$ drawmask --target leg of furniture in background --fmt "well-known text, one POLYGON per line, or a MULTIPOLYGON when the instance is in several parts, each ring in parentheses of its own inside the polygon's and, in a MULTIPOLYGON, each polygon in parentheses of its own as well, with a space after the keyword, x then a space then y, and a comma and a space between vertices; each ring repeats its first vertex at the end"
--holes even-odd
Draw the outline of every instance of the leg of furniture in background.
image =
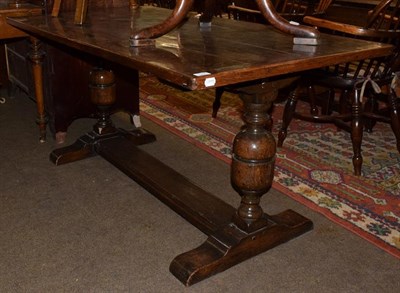
POLYGON ((223 87, 217 87, 215 90, 215 99, 213 103, 212 117, 215 118, 217 117, 217 114, 219 109, 221 105, 221 99, 223 94, 225 90, 225 88, 223 87))
POLYGON ((46 136, 47 116, 45 112, 44 101, 43 78, 43 65, 44 53, 41 42, 35 37, 29 37, 32 44, 32 52, 28 55, 32 63, 32 69, 34 82, 35 92, 35 96, 37 107, 37 119, 36 121, 39 127, 39 142, 46 142, 46 136))
POLYGON ((400 118, 398 97, 394 88, 391 88, 389 94, 388 101, 390 112, 390 121, 392 130, 396 138, 397 145, 397 149, 400 154, 400 121, 399 116, 400 118))
POLYGON ((1 1, 0 6, 0 87, 3 87, 3 90, 8 89, 9 96, 14 96, 15 84, 12 84, 9 80, 7 61, 6 46, 7 42, 23 37, 27 36, 24 32, 13 27, 7 24, 6 19, 8 17, 22 17, 32 15, 37 15, 42 13, 42 4, 34 5, 27 3, 27 1, 1 1))
POLYGON ((7 90, 9 86, 9 84, 7 71, 6 54, 5 46, 4 42, 0 41, 0 104, 6 102, 6 99, 2 94, 6 88, 7 90))
MULTIPOLYGON (((87 13, 88 5, 88 1, 86 0, 77 0, 76 3, 75 10, 74 23, 77 25, 81 25, 85 22, 87 13)), ((54 0, 54 1, 51 14, 52 17, 58 17, 61 7, 61 0, 54 0)))
POLYGON ((61 0, 54 0, 53 3, 52 11, 51 12, 51 16, 54 17, 58 17, 59 15, 59 14, 61 7, 61 0))
POLYGON ((78 25, 83 25, 84 21, 85 23, 87 13, 88 5, 88 0, 77 0, 76 3, 75 15, 74 19, 74 23, 78 25))
POLYGON ((6 66, 5 50, 5 46, 0 40, 0 104, 3 103, 7 102, 6 101, 5 97, 2 94, 5 86, 9 87, 8 86, 8 83, 6 86, 5 84, 8 80, 6 66))
POLYGON ((0 41, 0 87, 8 87, 9 82, 8 78, 7 69, 6 55, 5 44, 3 41, 0 41))

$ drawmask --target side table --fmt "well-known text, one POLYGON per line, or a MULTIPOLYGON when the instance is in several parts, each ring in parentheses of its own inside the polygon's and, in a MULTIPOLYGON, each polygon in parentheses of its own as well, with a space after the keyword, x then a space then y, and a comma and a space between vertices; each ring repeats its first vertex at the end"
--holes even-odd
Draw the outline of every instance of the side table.
POLYGON ((9 4, 9 1, 0 0, 0 86, 4 86, 8 87, 10 83, 9 81, 7 59, 7 51, 6 44, 18 38, 28 37, 25 33, 18 29, 10 25, 6 21, 6 17, 12 16, 13 17, 22 17, 34 15, 38 15, 42 14, 43 8, 42 6, 26 3, 21 4, 17 5, 9 4))

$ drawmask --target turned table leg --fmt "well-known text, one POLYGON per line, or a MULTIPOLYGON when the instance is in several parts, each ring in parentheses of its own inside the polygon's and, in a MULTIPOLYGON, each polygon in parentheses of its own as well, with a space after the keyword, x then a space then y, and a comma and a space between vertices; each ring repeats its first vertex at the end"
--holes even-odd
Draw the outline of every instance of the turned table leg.
POLYGON ((245 108, 244 120, 246 124, 234 139, 231 170, 231 179, 233 187, 241 197, 241 202, 237 210, 233 213, 230 224, 222 226, 216 231, 210 233, 209 237, 201 246, 176 257, 170 265, 170 271, 182 282, 188 286, 200 281, 265 251, 290 240, 312 229, 313 225, 311 221, 291 210, 287 210, 275 215, 269 215, 264 213, 260 205, 260 199, 272 186, 276 148, 275 140, 267 126, 270 120, 268 111, 277 95, 278 89, 290 83, 293 79, 280 80, 261 84, 258 88, 244 88, 239 91, 241 98, 244 102, 245 108))
POLYGON ((106 70, 101 68, 94 68, 90 74, 90 96, 91 102, 95 104, 98 110, 96 123, 93 127, 93 130, 80 137, 74 144, 54 150, 50 155, 50 160, 57 165, 76 161, 97 155, 96 146, 102 140, 114 138, 122 136, 129 140, 133 141, 137 145, 148 143, 155 141, 155 136, 140 128, 135 129, 132 131, 128 131, 115 127, 110 117, 110 108, 116 102, 115 79, 114 73, 110 70, 106 70))
POLYGON ((111 137, 117 134, 117 130, 114 126, 110 118, 109 108, 115 103, 115 80, 113 72, 97 68, 90 73, 90 96, 91 102, 95 104, 98 109, 97 122, 93 127, 93 131, 87 133, 81 137, 72 145, 54 150, 50 155, 51 161, 57 165, 72 162, 96 155, 94 146, 97 141, 104 138, 111 137))
POLYGON ((245 113, 243 118, 246 126, 237 134, 234 140, 232 152, 231 179, 234 189, 238 192, 241 197, 241 203, 233 219, 234 224, 245 232, 252 232, 268 225, 268 222, 260 205, 260 198, 271 188, 273 179, 276 148, 275 140, 271 133, 266 126, 269 121, 268 111, 272 105, 274 93, 255 93, 241 92, 240 96, 244 103, 245 107, 245 113))
POLYGON ((39 141, 43 143, 46 141, 46 128, 48 120, 46 115, 44 103, 43 78, 43 61, 45 53, 42 49, 42 44, 37 38, 31 37, 30 38, 32 49, 29 55, 30 60, 32 65, 32 69, 35 92, 35 96, 37 108, 37 117, 36 122, 39 127, 39 135, 40 133, 39 141))

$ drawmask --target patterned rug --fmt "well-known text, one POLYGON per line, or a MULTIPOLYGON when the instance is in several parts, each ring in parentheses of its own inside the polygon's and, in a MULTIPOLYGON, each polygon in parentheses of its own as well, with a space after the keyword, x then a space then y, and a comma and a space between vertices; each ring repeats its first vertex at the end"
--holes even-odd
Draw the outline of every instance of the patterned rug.
MULTIPOLYGON (((278 149, 273 187, 346 228, 395 256, 400 258, 400 156, 396 149, 395 138, 388 124, 381 123, 376 124, 373 133, 365 133, 363 141, 363 175, 359 177, 353 175, 352 150, 349 134, 328 124, 311 123, 295 120, 291 125, 283 147, 278 149)), ((141 105, 142 115, 227 163, 231 161, 231 147, 233 139, 241 126, 242 103, 235 94, 224 93, 220 110, 216 119, 211 118, 212 103, 214 99, 214 90, 189 92, 180 90, 159 82, 149 76, 141 79, 141 105)), ((283 104, 276 104, 273 113, 273 133, 276 139, 281 120, 283 104)))

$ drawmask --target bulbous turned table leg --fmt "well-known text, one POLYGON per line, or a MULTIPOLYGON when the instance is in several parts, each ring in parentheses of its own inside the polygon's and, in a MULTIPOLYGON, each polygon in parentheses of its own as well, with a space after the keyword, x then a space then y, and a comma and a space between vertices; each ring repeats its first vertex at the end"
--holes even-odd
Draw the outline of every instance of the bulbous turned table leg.
POLYGON ((115 127, 110 117, 110 109, 116 100, 115 78, 113 72, 109 70, 105 70, 101 68, 96 68, 91 71, 89 80, 90 82, 90 96, 91 102, 97 106, 98 111, 96 124, 93 127, 93 131, 89 132, 82 136, 72 145, 54 150, 50 155, 50 160, 57 165, 84 159, 91 156, 97 155, 96 145, 106 139, 110 139, 122 136, 132 141, 136 144, 142 144, 155 141, 155 136, 141 129, 136 129, 131 132, 121 129, 115 127))
POLYGON ((98 107, 98 117, 97 122, 93 127, 93 131, 87 133, 79 138, 76 142, 69 146, 57 149, 51 152, 50 156, 50 160, 57 165, 72 162, 96 155, 95 144, 100 140, 118 135, 118 131, 114 126, 110 118, 109 108, 114 104, 116 98, 115 93, 115 78, 113 72, 98 68, 95 68, 90 74, 90 99, 98 107))
POLYGON ((270 131, 266 129, 269 119, 268 111, 272 104, 271 93, 265 94, 264 92, 258 93, 250 93, 246 92, 239 95, 244 102, 245 108, 244 120, 246 125, 236 136, 234 140, 232 153, 231 179, 233 187, 237 190, 241 197, 241 203, 234 217, 233 221, 235 225, 244 231, 249 232, 255 231, 267 225, 268 221, 264 216, 263 210, 260 206, 260 198, 271 188, 273 179, 276 148, 275 140, 270 131))
POLYGON ((40 41, 36 38, 30 36, 31 47, 31 51, 28 56, 31 62, 32 66, 32 71, 35 90, 35 95, 37 110, 37 117, 36 122, 39 127, 39 135, 40 133, 39 141, 42 143, 46 141, 46 130, 48 119, 45 110, 44 102, 43 79, 43 61, 45 54, 42 49, 42 45, 40 41))
POLYGON ((238 208, 234 213, 230 224, 222 226, 216 231, 211 233, 206 241, 197 248, 177 256, 170 265, 170 271, 182 282, 188 286, 227 269, 243 261, 292 239, 312 229, 313 225, 311 221, 291 210, 287 210, 275 215, 267 215, 260 206, 260 198, 271 189, 274 173, 274 167, 276 148, 275 140, 267 126, 270 120, 268 111, 277 95, 278 89, 289 84, 294 79, 287 79, 264 83, 256 87, 243 88, 238 91, 245 105, 244 121, 247 123, 237 135, 234 140, 231 170, 231 177, 232 185, 241 197, 241 202, 238 208))
POLYGON ((90 96, 91 102, 97 106, 98 110, 98 118, 97 123, 93 126, 93 130, 97 135, 101 135, 113 133, 117 131, 112 122, 110 118, 110 113, 109 108, 114 104, 116 100, 116 96, 115 77, 112 71, 108 71, 100 68, 96 68, 90 72, 90 79, 89 77, 90 85, 89 84, 90 92, 90 96))

